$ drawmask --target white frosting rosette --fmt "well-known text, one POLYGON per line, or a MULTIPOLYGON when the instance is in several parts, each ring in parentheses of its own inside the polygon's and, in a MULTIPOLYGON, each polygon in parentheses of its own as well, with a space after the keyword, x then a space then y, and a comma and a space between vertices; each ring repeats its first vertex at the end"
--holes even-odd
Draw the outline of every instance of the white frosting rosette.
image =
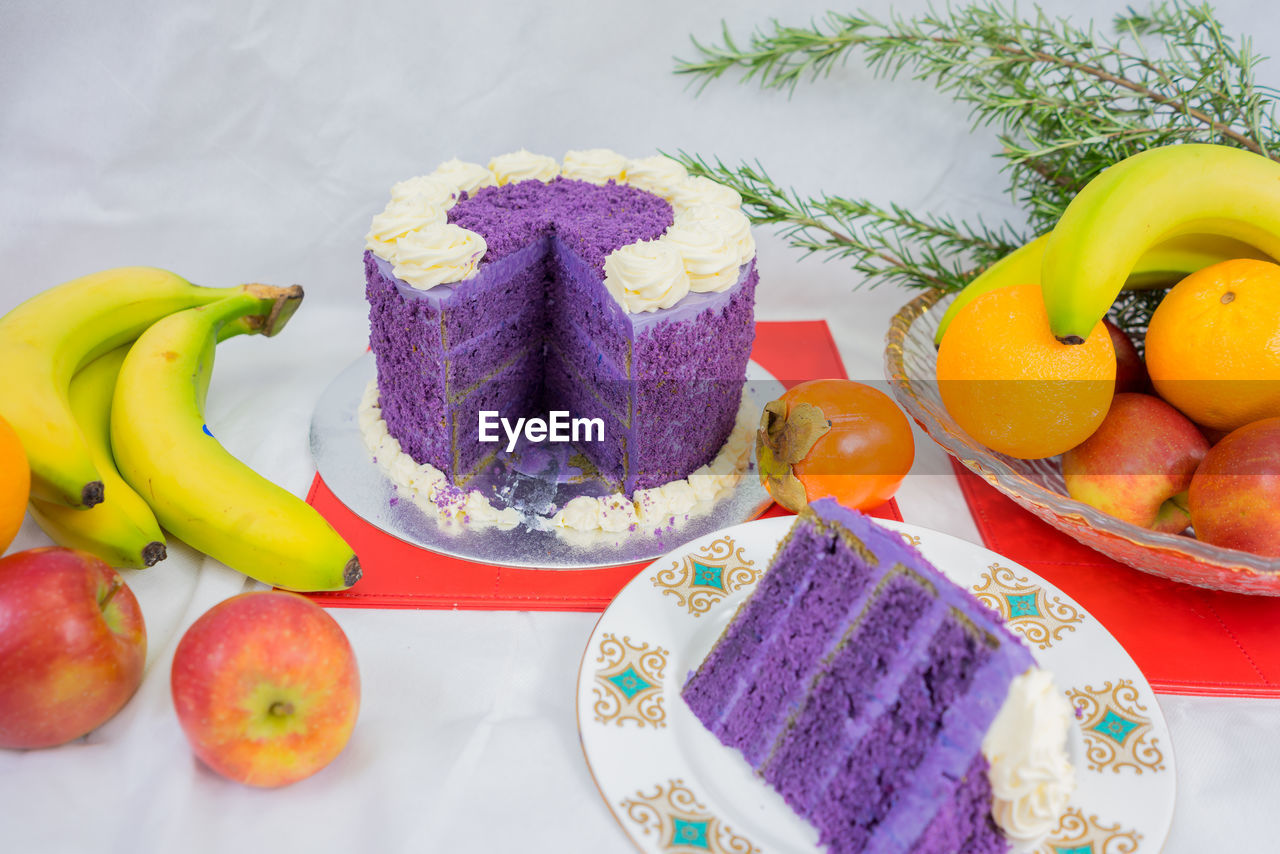
POLYGON ((599 185, 607 184, 611 180, 622 183, 627 165, 627 157, 609 149, 598 148, 583 150, 569 150, 564 156, 559 173, 566 178, 585 181, 599 185))
POLYGON ((982 750, 989 763, 988 775, 993 795, 992 814, 1005 836, 1016 842, 1029 843, 1037 841, 1056 827, 1075 786, 1075 774, 1066 752, 1066 741, 1071 719, 1071 708, 1047 671, 1034 668, 1012 679, 1006 699, 984 739, 982 750))
POLYGON ((495 177, 499 185, 534 179, 549 182, 559 174, 559 167, 553 157, 531 153, 524 149, 497 156, 490 160, 488 167, 495 177))
POLYGON ((669 200, 675 189, 689 177, 687 170, 681 163, 662 154, 648 157, 628 160, 625 170, 625 179, 626 183, 669 200))
POLYGON ((440 207, 447 211, 457 200, 460 191, 454 184, 429 175, 423 175, 398 182, 391 187, 390 194, 391 202, 403 202, 407 200, 414 200, 440 207))
POLYGON ((740 194, 732 188, 714 181, 704 176, 689 177, 675 187, 669 200, 678 216, 683 210, 697 205, 706 204, 720 205, 732 209, 740 208, 742 200, 740 194))
POLYGON ((750 220, 740 209, 707 203, 692 206, 676 214, 674 226, 696 223, 724 234, 726 239, 734 249, 736 261, 739 265, 747 263, 755 254, 755 241, 750 229, 750 220))
POLYGON ((395 241, 391 258, 394 275, 417 289, 427 289, 437 285, 465 280, 476 274, 479 261, 487 249, 484 239, 479 234, 452 224, 433 224, 409 232, 395 241))
POLYGON ((739 264, 737 247, 732 245, 727 234, 713 225, 696 219, 678 222, 667 230, 661 239, 675 248, 680 254, 693 292, 724 292, 738 280, 739 264))
POLYGON ((649 312, 671 307, 690 292, 690 283, 682 258, 676 247, 661 240, 649 240, 626 245, 611 253, 605 260, 605 287, 628 313, 649 312))
POLYGON ((372 219, 366 238, 366 247, 380 257, 389 259, 394 251, 395 242, 410 232, 428 225, 446 223, 447 214, 444 208, 432 203, 422 196, 411 196, 389 202, 386 208, 372 219))
POLYGON ((481 164, 462 161, 456 157, 441 164, 427 177, 449 184, 459 191, 464 191, 470 196, 481 188, 498 185, 498 180, 490 170, 481 164))

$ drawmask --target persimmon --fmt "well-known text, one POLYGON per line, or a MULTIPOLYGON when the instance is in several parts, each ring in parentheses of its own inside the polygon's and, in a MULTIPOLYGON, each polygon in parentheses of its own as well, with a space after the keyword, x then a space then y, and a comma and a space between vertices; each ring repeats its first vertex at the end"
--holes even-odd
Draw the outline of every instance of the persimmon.
POLYGON ((867 384, 841 379, 821 379, 801 383, 766 405, 757 436, 756 451, 761 480, 777 503, 794 512, 816 499, 831 497, 848 508, 862 510, 878 506, 893 496, 914 461, 914 440, 908 418, 889 396, 867 384))

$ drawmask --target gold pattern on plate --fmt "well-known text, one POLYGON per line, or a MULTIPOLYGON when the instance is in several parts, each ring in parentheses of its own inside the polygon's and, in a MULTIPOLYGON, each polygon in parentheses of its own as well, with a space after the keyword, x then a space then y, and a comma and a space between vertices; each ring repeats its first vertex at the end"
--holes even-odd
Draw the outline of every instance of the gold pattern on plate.
POLYGON ((691 616, 700 617, 725 597, 756 582, 762 571, 754 567, 754 561, 745 558, 743 548, 736 545, 732 537, 724 536, 677 560, 673 560, 669 567, 658 571, 651 579, 654 586, 661 588, 664 596, 675 596, 679 606, 685 608, 691 616))
POLYGON ((1139 700, 1139 692, 1131 680, 1119 679, 1113 684, 1110 680, 1099 689, 1091 686, 1067 691, 1068 700, 1078 712, 1080 727, 1086 743, 1086 756, 1089 770, 1101 771, 1109 768, 1118 774, 1122 768, 1132 768, 1139 776, 1145 771, 1157 772, 1165 769, 1164 756, 1153 733, 1154 729, 1148 708, 1139 700))
POLYGON ((643 835, 656 834, 662 851, 683 854, 690 852, 711 852, 715 854, 758 854, 759 850, 750 840, 738 834, 708 810, 681 779, 677 778, 656 786, 652 792, 638 790, 635 795, 620 802, 629 820, 640 826, 643 835))
POLYGON ((662 685, 669 652, 661 647, 632 641, 628 635, 620 639, 614 633, 605 633, 600 643, 593 688, 594 701, 593 705, 594 719, 601 724, 613 723, 621 727, 627 721, 633 721, 640 727, 664 728, 667 724, 662 685))
POLYGON ((1033 854, 1133 854, 1138 851, 1143 836, 1135 830, 1121 830, 1120 824, 1104 824, 1094 815, 1085 816, 1078 808, 1071 807, 1063 815, 1056 830, 1052 833, 1034 850, 1033 854))
POLYGON ((1080 610, 1060 597, 1048 594, 1044 587, 1031 583, 1029 578, 1016 575, 1012 569, 994 562, 981 577, 981 582, 973 588, 974 595, 986 605, 1000 614, 1010 629, 1023 635, 1027 641, 1045 650, 1060 641, 1065 632, 1074 632, 1077 625, 1085 618, 1080 610))
POLYGON ((922 541, 920 536, 904 533, 900 533, 900 536, 909 544, 917 548, 921 546, 922 541))

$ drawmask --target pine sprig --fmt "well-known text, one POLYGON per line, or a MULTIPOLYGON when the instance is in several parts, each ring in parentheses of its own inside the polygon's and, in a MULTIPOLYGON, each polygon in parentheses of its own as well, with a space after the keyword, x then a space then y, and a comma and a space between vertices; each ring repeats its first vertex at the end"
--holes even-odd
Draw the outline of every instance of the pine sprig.
POLYGON ((766 89, 794 90, 800 82, 825 77, 856 53, 879 76, 911 75, 969 106, 974 127, 991 127, 1000 142, 1010 192, 1026 214, 1027 227, 972 225, 946 217, 829 195, 806 199, 775 186, 757 163, 732 169, 684 156, 686 167, 759 197, 747 210, 756 222, 778 224, 794 246, 848 260, 872 282, 885 278, 914 287, 957 287, 1020 240, 1022 232, 1041 233, 1051 228, 1076 193, 1092 178, 1113 163, 1151 147, 1184 142, 1210 142, 1241 147, 1280 161, 1280 128, 1275 109, 1278 93, 1254 81, 1259 58, 1246 38, 1239 43, 1224 34, 1209 5, 1167 0, 1140 14, 1131 9, 1113 19, 1113 35, 1051 17, 1038 8, 1027 18, 997 2, 980 2, 910 18, 895 16, 883 22, 865 13, 832 13, 806 27, 785 26, 775 20, 739 45, 725 23, 717 45, 693 40, 697 58, 677 61, 676 71, 699 81, 699 88, 732 71, 766 89))

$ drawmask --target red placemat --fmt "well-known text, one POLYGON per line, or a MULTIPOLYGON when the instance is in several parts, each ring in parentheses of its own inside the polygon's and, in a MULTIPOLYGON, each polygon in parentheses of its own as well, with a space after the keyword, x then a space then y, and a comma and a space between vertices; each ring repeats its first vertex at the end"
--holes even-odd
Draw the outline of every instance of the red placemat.
POLYGON ((952 464, 985 546, 1035 572, 1067 593, 1101 622, 1127 650, 1157 692, 1213 696, 1280 697, 1280 597, 1251 596, 1209 590, 1168 580, 1117 563, 1040 520, 954 460, 952 464))
MULTIPOLYGON (((317 474, 307 498, 353 547, 363 566, 364 578, 347 591, 311 595, 323 605, 357 607, 593 611, 603 610, 621 588, 649 562, 599 569, 566 571, 514 568, 471 562, 431 552, 400 540, 365 522, 341 503, 317 474)), ((808 379, 847 376, 825 321, 804 322, 757 322, 752 358, 788 387, 808 379)), ((901 521, 896 504, 891 501, 872 514, 901 521)), ((784 515, 785 511, 773 504, 763 516, 784 515)))

